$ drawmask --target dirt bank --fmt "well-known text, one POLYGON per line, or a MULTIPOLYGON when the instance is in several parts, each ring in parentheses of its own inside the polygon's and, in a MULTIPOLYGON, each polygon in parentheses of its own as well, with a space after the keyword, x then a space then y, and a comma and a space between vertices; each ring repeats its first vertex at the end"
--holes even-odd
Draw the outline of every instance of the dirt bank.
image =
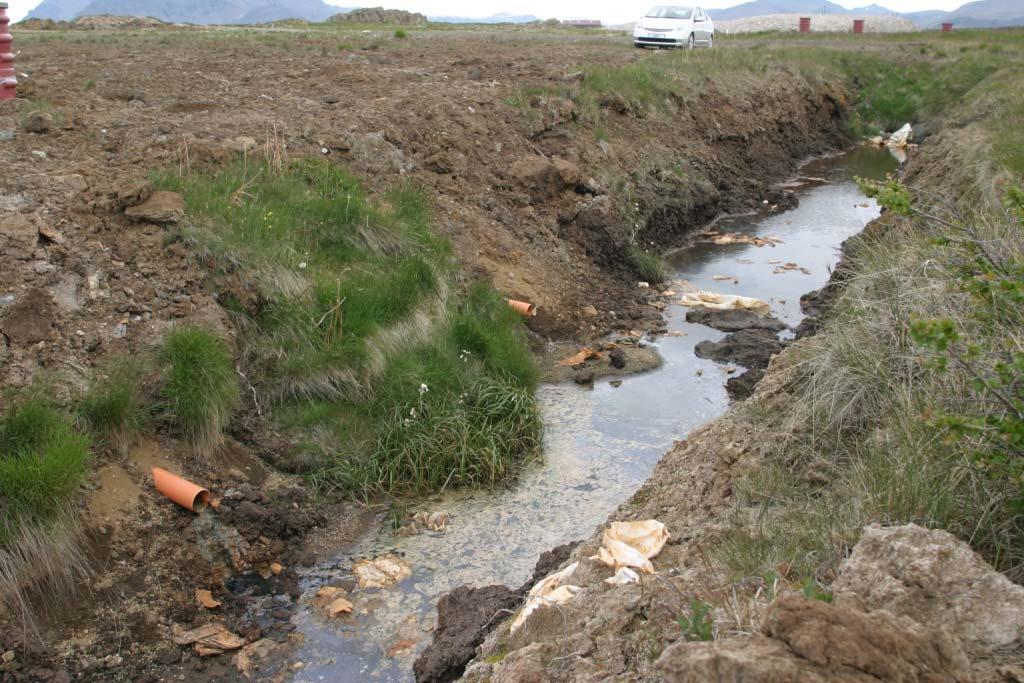
MULTIPOLYGON (((292 155, 326 155, 353 169, 374 193, 408 179, 425 186, 434 200, 437 226, 453 243, 458 264, 468 276, 489 278, 504 293, 539 304, 541 313, 529 323, 540 338, 590 338, 658 327, 660 311, 622 257, 628 241, 654 248, 678 244, 690 230, 722 211, 746 210, 786 201, 767 184, 786 175, 799 159, 837 144, 843 99, 840 88, 775 67, 755 76, 728 72, 704 78, 698 97, 649 102, 624 96, 597 98, 593 109, 579 95, 578 69, 586 65, 619 66, 638 58, 622 41, 565 42, 556 37, 511 38, 501 33, 421 33, 397 42, 388 34, 288 33, 181 29, 171 32, 21 33, 18 37, 21 99, 0 104, 0 130, 14 133, 3 141, 5 190, 0 207, 0 384, 18 388, 43 372, 59 377, 58 399, 80 394, 96 368, 112 357, 148 354, 174 322, 191 321, 233 340, 237 330, 221 303, 227 295, 208 279, 200 257, 173 226, 181 208, 154 206, 148 179, 154 171, 210 168, 236 155, 281 149, 292 155)), ((125 456, 98 453, 84 525, 92 544, 92 575, 78 591, 79 601, 58 604, 40 623, 42 640, 23 639, 10 614, 4 615, 2 649, 16 653, 3 672, 18 681, 72 675, 97 680, 153 680, 169 677, 233 678, 243 669, 257 677, 279 675, 278 649, 288 648, 295 566, 311 559, 302 539, 330 518, 347 520, 335 543, 342 546, 364 519, 357 508, 310 499, 299 480, 275 473, 263 464, 279 462, 287 447, 250 404, 230 426, 235 439, 226 468, 195 460, 166 432, 125 456), (197 518, 171 505, 150 488, 148 467, 159 463, 209 487, 221 508, 197 518), (243 659, 207 658, 173 641, 185 629, 219 620, 245 641, 243 659), (222 605, 209 611, 198 604, 195 589, 209 590, 222 605), (283 605, 266 608, 277 595, 283 605)), ((626 355, 626 370, 656 361, 626 355)))

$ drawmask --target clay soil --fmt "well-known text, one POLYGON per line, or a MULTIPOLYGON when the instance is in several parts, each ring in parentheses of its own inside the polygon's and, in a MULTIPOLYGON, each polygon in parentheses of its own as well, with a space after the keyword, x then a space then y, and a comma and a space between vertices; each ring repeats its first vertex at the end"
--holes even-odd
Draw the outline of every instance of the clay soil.
MULTIPOLYGON (((405 178, 422 184, 432 198, 437 229, 452 241, 464 279, 486 278, 508 295, 537 303, 541 313, 528 322, 538 341, 587 341, 611 332, 626 334, 660 325, 657 290, 639 288, 622 252, 632 238, 654 249, 670 246, 721 212, 785 204, 772 184, 788 175, 800 159, 840 144, 841 88, 780 70, 707 76, 694 94, 645 105, 620 96, 598 98, 596 108, 582 107, 572 98, 588 66, 625 64, 645 56, 620 37, 555 33, 422 31, 398 41, 390 32, 183 30, 61 32, 16 30, 20 98, 0 105, 0 154, 0 385, 18 387, 42 371, 60 377, 61 399, 83 390, 93 369, 115 355, 149 353, 169 326, 184 319, 235 335, 208 274, 174 225, 132 219, 123 211, 146 198, 153 171, 196 171, 272 147, 291 155, 326 155, 351 168, 374 194, 405 178), (24 130, 27 115, 39 109, 54 118, 40 133, 24 130)), ((6 680, 234 680, 243 674, 270 679, 287 677, 287 660, 272 653, 289 645, 291 609, 274 595, 298 595, 293 568, 350 540, 373 514, 348 504, 313 500, 299 482, 268 468, 287 448, 249 407, 231 426, 233 442, 218 466, 190 459, 172 434, 159 433, 126 456, 99 456, 83 521, 92 549, 92 575, 73 600, 49 600, 36 635, 26 639, 12 614, 0 618, 0 648, 17 652, 0 675, 6 680), (194 517, 151 492, 147 468, 160 463, 207 485, 221 505, 216 514, 194 517), (245 659, 200 656, 172 642, 173 633, 216 619, 252 644, 245 659), (195 588, 209 589, 223 606, 205 611, 195 600, 195 588), (316 529, 332 543, 307 547, 303 539, 316 529), (276 561, 285 571, 263 580, 276 561)))

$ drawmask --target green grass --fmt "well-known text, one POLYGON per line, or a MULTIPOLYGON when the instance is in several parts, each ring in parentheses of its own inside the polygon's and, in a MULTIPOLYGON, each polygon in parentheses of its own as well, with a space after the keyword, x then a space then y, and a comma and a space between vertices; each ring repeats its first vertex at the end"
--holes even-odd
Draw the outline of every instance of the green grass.
POLYGON ((197 454, 208 458, 223 441, 223 433, 239 401, 239 386, 228 347, 221 339, 212 333, 198 328, 185 326, 172 329, 165 337, 159 354, 164 374, 161 395, 167 413, 197 454))
POLYGON ((181 232, 217 277, 241 276, 255 295, 247 304, 224 297, 240 328, 244 366, 258 397, 296 445, 288 467, 308 473, 319 486, 355 495, 433 490, 448 485, 490 485, 511 474, 536 451, 540 430, 531 394, 539 376, 525 342, 522 322, 498 295, 483 284, 453 291, 449 245, 433 234, 430 204, 421 186, 401 181, 376 198, 367 197, 354 177, 327 159, 306 159, 287 163, 238 161, 214 173, 157 177, 157 185, 184 193, 189 217, 181 232), (464 399, 478 395, 508 407, 513 417, 502 421, 464 399), (423 418, 406 423, 415 408, 423 418))
POLYGON ((647 251, 636 245, 628 245, 625 252, 627 262, 641 280, 653 285, 662 283, 668 279, 670 272, 663 258, 656 254, 647 251))
POLYGON ((77 414, 99 442, 123 455, 136 439, 144 423, 146 410, 140 392, 140 383, 143 371, 141 363, 128 359, 121 359, 109 368, 106 373, 95 381, 77 404, 77 414))
POLYGON ((26 524, 44 525, 52 522, 66 512, 86 473, 89 451, 89 438, 74 429, 72 423, 54 404, 39 393, 33 393, 14 401, 0 418, 0 546, 4 546, 18 534, 20 527, 26 524))

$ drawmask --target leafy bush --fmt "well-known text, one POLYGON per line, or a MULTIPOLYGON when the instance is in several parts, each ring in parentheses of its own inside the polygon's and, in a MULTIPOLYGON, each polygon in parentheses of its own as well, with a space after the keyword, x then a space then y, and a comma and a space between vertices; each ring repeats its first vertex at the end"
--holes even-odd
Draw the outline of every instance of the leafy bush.
POLYGON ((402 29, 396 29, 394 32, 394 37, 397 39, 405 39, 408 35, 406 31, 402 29))
POLYGON ((139 385, 142 373, 142 364, 123 358, 107 372, 106 376, 93 384, 79 402, 77 408, 78 414, 98 440, 120 453, 124 454, 135 440, 144 422, 145 412, 140 396, 139 385))
POLYGON ((165 373, 162 394, 168 413, 189 441, 197 454, 208 456, 223 442, 223 432, 239 402, 239 387, 228 347, 219 337, 205 330, 188 326, 174 328, 165 337, 160 355, 165 373))

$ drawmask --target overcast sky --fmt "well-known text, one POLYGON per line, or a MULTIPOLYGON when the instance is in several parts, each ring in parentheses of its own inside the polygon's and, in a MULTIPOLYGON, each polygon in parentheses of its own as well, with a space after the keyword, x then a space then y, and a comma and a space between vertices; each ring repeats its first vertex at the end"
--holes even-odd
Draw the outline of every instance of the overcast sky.
MULTIPOLYGON (((376 6, 422 12, 430 16, 451 16, 484 17, 497 13, 532 14, 541 18, 594 18, 610 23, 619 23, 632 20, 641 15, 653 4, 673 2, 677 4, 687 4, 685 0, 403 0, 326 0, 332 4, 343 6, 376 6)), ((869 4, 874 1, 895 11, 903 12, 933 9, 951 10, 959 6, 964 0, 834 0, 840 4, 850 8, 869 4)), ((9 12, 16 22, 32 8, 39 4, 39 0, 9 0, 11 6, 9 12)), ((727 7, 740 4, 737 0, 699 0, 695 3, 709 9, 727 7)))

